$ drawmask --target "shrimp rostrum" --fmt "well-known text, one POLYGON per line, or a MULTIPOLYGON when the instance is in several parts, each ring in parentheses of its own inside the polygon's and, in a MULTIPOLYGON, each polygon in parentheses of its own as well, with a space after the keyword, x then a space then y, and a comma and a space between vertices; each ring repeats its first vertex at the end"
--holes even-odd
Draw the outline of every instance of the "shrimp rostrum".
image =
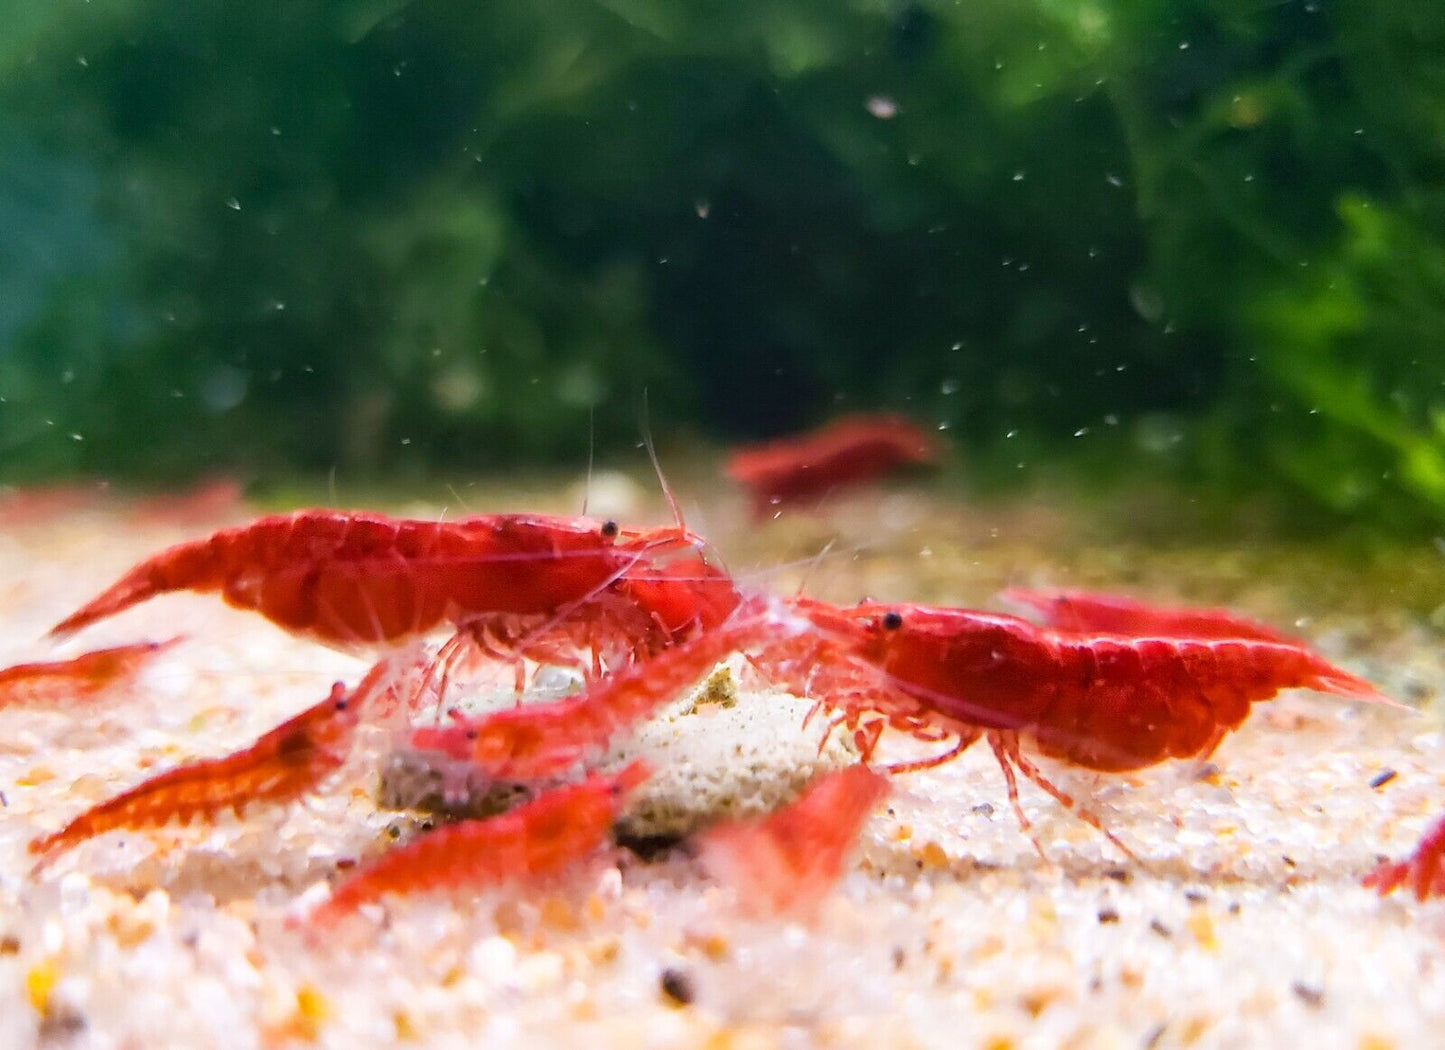
MULTIPOLYGON (((1283 689, 1304 688, 1360 700, 1389 703, 1370 683, 1334 666, 1302 644, 1255 638, 1103 635, 1041 627, 1017 617, 965 609, 871 603, 843 609, 801 598, 793 607, 816 624, 825 640, 804 683, 854 736, 865 758, 871 755, 882 731, 889 727, 950 746, 938 756, 893 767, 897 771, 925 768, 951 759, 983 737, 987 739, 1005 775, 1010 800, 1024 829, 1030 826, 1018 802, 1016 770, 1128 850, 1090 813, 1054 784, 1024 755, 1025 748, 1073 766, 1109 773, 1139 770, 1172 758, 1205 758, 1247 718, 1253 703, 1270 699, 1283 689)), ((799 673, 775 660, 775 669, 799 673)))

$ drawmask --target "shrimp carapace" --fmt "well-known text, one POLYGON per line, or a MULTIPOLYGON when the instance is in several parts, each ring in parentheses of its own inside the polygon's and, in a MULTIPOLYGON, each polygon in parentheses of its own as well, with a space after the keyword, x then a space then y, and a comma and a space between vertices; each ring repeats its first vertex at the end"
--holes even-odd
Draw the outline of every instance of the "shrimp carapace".
POLYGON ((814 431, 734 450, 725 466, 726 474, 749 490, 756 516, 766 516, 782 503, 815 498, 837 488, 866 482, 905 465, 929 465, 938 461, 938 443, 914 423, 895 415, 853 415, 840 418, 814 431))
MULTIPOLYGON (((952 748, 934 759, 894 766, 895 770, 916 769, 946 761, 986 735, 1005 774, 1011 800, 1022 824, 1029 826, 1018 804, 1015 769, 1071 809, 1075 801, 1051 782, 1022 753, 1026 744, 1049 757, 1102 773, 1138 770, 1172 758, 1205 758, 1247 718, 1252 705, 1289 688, 1306 688, 1371 702, 1392 703, 1365 680, 1336 667, 1302 645, 1243 638, 1211 639, 1085 634, 1040 627, 1018 617, 958 608, 872 603, 842 609, 812 599, 796 599, 791 607, 817 626, 827 654, 806 672, 814 695, 852 732, 866 760, 884 727, 893 727, 930 741, 954 740, 952 748)), ((1081 808, 1079 815, 1104 831, 1099 818, 1081 808)), ((782 664, 775 655, 768 658, 775 674, 782 664)))
POLYGON ((1198 640, 1221 639, 1250 639, 1290 645, 1304 645, 1297 639, 1226 609, 1153 606, 1121 595, 1069 590, 1035 590, 1010 587, 1001 593, 1000 598, 1035 610, 1049 628, 1082 633, 1111 634, 1138 637, 1174 637, 1198 640))
POLYGON ((380 514, 305 509, 289 515, 267 517, 171 547, 138 564, 118 582, 52 629, 51 636, 64 636, 158 595, 178 591, 217 592, 233 607, 256 611, 286 630, 346 649, 399 642, 448 624, 458 626, 487 616, 562 617, 604 594, 635 567, 644 569, 663 552, 702 548, 703 540, 679 526, 645 530, 624 528, 611 521, 531 515, 487 515, 452 521, 394 519, 380 514))
POLYGON ((503 815, 445 826, 387 854, 337 888, 331 897, 311 914, 312 926, 327 926, 386 894, 405 895, 438 891, 470 891, 515 880, 532 880, 551 875, 603 846, 628 794, 651 774, 645 763, 637 761, 615 774, 596 774, 576 784, 555 789, 503 815))
POLYGON ((860 764, 815 776, 797 799, 770 815, 755 821, 730 821, 703 831, 699 845, 704 862, 716 877, 734 887, 741 910, 754 914, 805 913, 816 907, 839 878, 865 820, 889 790, 888 778, 860 764))
POLYGON ((113 830, 155 828, 175 821, 184 825, 198 819, 209 820, 229 808, 238 814, 252 803, 285 804, 312 790, 347 760, 357 723, 369 701, 390 686, 393 672, 390 661, 385 660, 372 669, 355 690, 336 682, 327 698, 261 736, 253 745, 232 754, 184 765, 159 774, 79 815, 64 827, 31 843, 28 850, 46 860, 82 841, 113 830))
POLYGON ((24 703, 54 703, 89 700, 114 686, 133 679, 152 658, 181 641, 181 636, 161 642, 142 642, 92 651, 64 660, 19 664, 0 670, 0 707, 24 703))

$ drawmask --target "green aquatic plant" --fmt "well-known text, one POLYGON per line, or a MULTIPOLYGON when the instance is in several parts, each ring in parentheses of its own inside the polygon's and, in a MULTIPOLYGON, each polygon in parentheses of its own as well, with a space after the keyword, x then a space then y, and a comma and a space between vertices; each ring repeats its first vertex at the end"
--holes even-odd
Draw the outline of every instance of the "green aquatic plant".
POLYGON ((1258 3, 1254 0, 744 0, 726 7, 645 0, 510 0, 464 5, 408 0, 298 1, 265 11, 215 0, 128 0, 83 9, 30 5, 0 43, 0 462, 6 481, 70 473, 181 475, 214 468, 391 474, 581 459, 592 429, 603 451, 636 440, 646 388, 654 424, 732 442, 816 423, 842 409, 890 406, 946 428, 980 470, 1026 477, 1017 464, 1060 459, 1087 471, 1176 475, 1298 500, 1298 513, 1432 527, 1441 512, 1440 331, 1445 17, 1431 0, 1258 3))
POLYGON ((1308 278, 1258 293, 1250 316, 1260 349, 1259 362, 1277 396, 1289 402, 1279 413, 1285 424, 1260 419, 1271 459, 1281 472, 1334 510, 1399 513, 1402 499, 1445 515, 1445 357, 1439 344, 1445 337, 1445 245, 1423 233, 1424 224, 1363 198, 1342 199, 1339 210, 1346 231, 1338 251, 1316 259, 1308 278))

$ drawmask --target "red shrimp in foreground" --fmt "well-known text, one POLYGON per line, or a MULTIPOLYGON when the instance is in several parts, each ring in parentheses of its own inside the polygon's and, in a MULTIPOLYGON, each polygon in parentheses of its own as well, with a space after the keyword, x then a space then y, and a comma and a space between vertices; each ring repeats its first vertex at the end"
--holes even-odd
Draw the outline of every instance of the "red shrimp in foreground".
POLYGON ((558 788, 502 815, 445 826, 385 855, 337 888, 330 899, 310 913, 312 927, 328 927, 361 907, 388 894, 402 895, 438 891, 473 890, 514 880, 533 880, 553 874, 603 846, 627 795, 651 774, 645 763, 637 761, 615 774, 591 776, 577 784, 558 788))
POLYGON ((1408 885, 1413 891, 1417 900, 1423 901, 1431 897, 1445 897, 1445 817, 1441 817, 1426 831, 1415 851, 1404 861, 1383 863, 1363 879, 1363 886, 1376 889, 1381 896, 1389 894, 1402 885, 1408 885))
POLYGON ((934 464, 939 456, 936 443, 921 428, 901 417, 889 415, 856 415, 840 418, 817 430, 735 450, 725 464, 725 473, 749 491, 756 516, 769 516, 778 504, 815 498, 835 488, 870 481, 901 466, 934 464))
POLYGON ((227 756, 204 760, 168 770, 81 814, 62 828, 31 842, 28 851, 41 856, 40 868, 61 852, 85 840, 113 830, 155 828, 176 821, 186 826, 196 819, 210 820, 228 808, 238 814, 251 803, 287 804, 308 792, 346 761, 362 710, 373 696, 390 685, 392 662, 386 659, 373 668, 353 691, 338 681, 327 698, 263 735, 253 745, 227 756))
POLYGON ((134 678, 154 656, 183 640, 178 636, 163 642, 145 642, 92 651, 65 660, 19 664, 0 670, 0 708, 15 704, 87 701, 114 686, 134 678))
POLYGON ((1153 636, 1200 640, 1221 639, 1250 639, 1290 645, 1303 645, 1299 640, 1224 609, 1196 608, 1171 608, 1152 606, 1124 596, 1082 591, 1008 588, 999 597, 1037 610, 1049 628, 1077 632, 1111 634, 1135 637, 1153 636))
MULTIPOLYGON (((1302 646, 1250 639, 1203 639, 1085 635, 1039 627, 1017 617, 962 609, 869 603, 844 610, 802 598, 792 606, 813 621, 837 648, 812 677, 813 696, 838 713, 837 721, 851 730, 866 760, 884 728, 892 727, 929 741, 954 740, 953 746, 938 757, 895 767, 896 772, 944 763, 985 736, 1005 775, 1010 801, 1024 829, 1030 827, 1017 798, 1016 769, 1068 808, 1077 809, 1072 798, 1049 781, 1021 752, 1025 742, 1045 756, 1098 772, 1139 770, 1171 758, 1205 758, 1248 716, 1252 704, 1290 688, 1306 688, 1366 701, 1391 703, 1368 682, 1334 666, 1302 646)), ((1079 815, 1128 852, 1091 812, 1077 808, 1079 815)))
POLYGON ((709 829, 700 836, 699 845, 703 862, 716 878, 734 887, 741 911, 762 916, 789 913, 805 916, 814 910, 839 878, 866 818, 889 791, 888 778, 861 764, 817 776, 794 802, 759 820, 728 822, 709 829))
POLYGON ((266 518, 171 547, 137 565, 116 584, 50 630, 51 636, 64 636, 160 594, 178 591, 219 592, 231 606, 258 612, 285 630, 343 648, 400 642, 439 627, 489 615, 554 616, 602 596, 639 561, 667 550, 701 546, 701 538, 676 527, 640 531, 593 519, 519 515, 488 515, 447 522, 389 518, 375 513, 305 510, 266 518))
MULTIPOLYGON (((537 780, 567 772, 590 755, 598 754, 613 736, 647 718, 734 651, 746 649, 783 636, 790 628, 775 612, 761 605, 740 612, 737 619, 645 660, 619 670, 595 682, 578 695, 550 703, 507 708, 473 720, 464 720, 439 729, 423 728, 413 732, 412 743, 415 748, 443 751, 453 758, 469 760, 494 779, 513 781, 537 780)), ((795 634, 806 626, 796 619, 791 629, 795 634)))

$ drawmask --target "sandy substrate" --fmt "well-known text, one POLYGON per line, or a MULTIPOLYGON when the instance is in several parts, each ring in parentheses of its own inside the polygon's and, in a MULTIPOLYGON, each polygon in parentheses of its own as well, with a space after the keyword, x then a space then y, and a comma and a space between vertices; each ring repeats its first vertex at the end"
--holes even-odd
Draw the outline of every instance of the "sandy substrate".
MULTIPOLYGON (((0 1045, 125 1047, 313 1044, 352 1048, 413 1041, 442 1046, 795 1047, 1393 1047, 1438 1045, 1445 1028, 1445 901, 1381 900, 1357 884, 1380 856, 1406 853, 1431 817, 1445 811, 1445 751, 1436 698, 1445 686, 1438 609, 1443 557, 1433 546, 1356 566, 1290 546, 1149 543, 1044 506, 968 510, 900 492, 836 503, 828 517, 795 516, 755 529, 732 503, 696 516, 739 575, 784 593, 799 587, 841 602, 864 596, 981 605, 1005 584, 1099 586, 1166 600, 1225 603, 1308 636, 1335 659, 1418 709, 1418 714, 1293 693, 1260 708, 1204 769, 1179 762, 1130 777, 1093 777, 1051 768, 1059 782, 1086 798, 1143 862, 1126 861, 1095 831, 1025 784, 1023 798, 1049 862, 1042 862, 1009 811, 1001 774, 984 747, 938 769, 896 778, 893 797, 866 824, 855 862, 811 923, 740 918, 733 891, 714 883, 684 850, 643 858, 621 849, 587 860, 556 886, 408 900, 313 944, 286 926, 338 871, 414 832, 420 817, 378 808, 375 790, 388 738, 368 730, 356 757, 310 805, 201 828, 100 836, 33 877, 27 841, 162 768, 235 749, 364 671, 360 661, 304 643, 206 597, 168 596, 100 625, 56 650, 39 641, 44 630, 148 552, 203 529, 127 524, 107 505, 0 534, 0 665, 184 633, 129 689, 79 710, 0 710, 0 1045)), ((845 760, 801 729, 802 705, 744 693, 735 705, 682 703, 639 744, 669 764, 650 802, 661 813, 768 799, 796 787, 811 764, 845 760)), ((468 496, 472 509, 575 510, 567 492, 468 496)), ((625 514, 656 515, 624 481, 603 479, 596 487, 625 514)))

